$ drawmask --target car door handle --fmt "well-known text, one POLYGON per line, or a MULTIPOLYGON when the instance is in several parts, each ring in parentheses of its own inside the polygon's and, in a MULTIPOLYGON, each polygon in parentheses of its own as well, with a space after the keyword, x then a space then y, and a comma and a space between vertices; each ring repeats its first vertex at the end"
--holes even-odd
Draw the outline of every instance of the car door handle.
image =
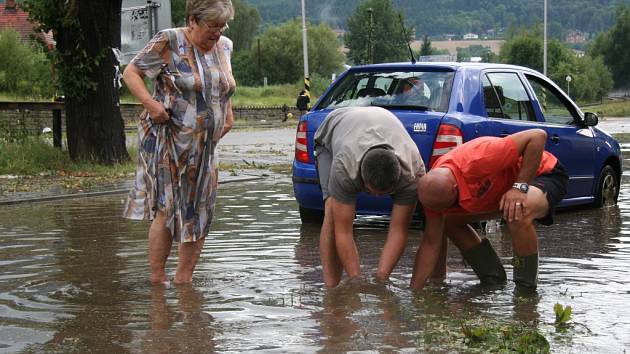
POLYGON ((558 135, 554 135, 551 137, 551 141, 554 143, 558 143, 560 141, 560 137, 558 135))
POLYGON ((501 138, 509 136, 510 134, 506 132, 504 132, 500 134, 499 137, 503 137, 501 138))

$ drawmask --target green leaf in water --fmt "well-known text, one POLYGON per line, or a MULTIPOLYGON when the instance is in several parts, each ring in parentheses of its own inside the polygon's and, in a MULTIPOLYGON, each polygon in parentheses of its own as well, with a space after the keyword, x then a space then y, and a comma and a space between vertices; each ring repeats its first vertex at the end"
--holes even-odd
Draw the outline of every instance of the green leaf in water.
POLYGON ((564 325, 570 321, 571 317, 572 310, 571 306, 567 306, 565 307, 558 303, 556 303, 553 308, 556 316, 555 323, 556 326, 564 325))

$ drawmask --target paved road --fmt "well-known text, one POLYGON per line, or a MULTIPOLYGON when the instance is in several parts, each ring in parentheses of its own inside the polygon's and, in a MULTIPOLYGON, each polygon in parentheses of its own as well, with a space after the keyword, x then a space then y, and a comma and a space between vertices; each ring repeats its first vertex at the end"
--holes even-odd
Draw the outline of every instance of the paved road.
POLYGON ((600 119, 599 124, 596 126, 602 129, 609 133, 630 133, 630 117, 615 117, 613 118, 608 118, 600 119))
POLYGON ((249 131, 245 130, 232 130, 222 139, 220 145, 250 145, 275 143, 286 144, 293 144, 295 140, 295 136, 296 132, 295 128, 278 128, 276 129, 270 129, 249 131))
POLYGON ((258 164, 281 164, 290 163, 294 157, 295 132, 295 128, 278 128, 274 129, 249 131, 241 130, 234 130, 227 134, 220 142, 218 146, 220 161, 228 163, 239 163, 255 161, 258 164))

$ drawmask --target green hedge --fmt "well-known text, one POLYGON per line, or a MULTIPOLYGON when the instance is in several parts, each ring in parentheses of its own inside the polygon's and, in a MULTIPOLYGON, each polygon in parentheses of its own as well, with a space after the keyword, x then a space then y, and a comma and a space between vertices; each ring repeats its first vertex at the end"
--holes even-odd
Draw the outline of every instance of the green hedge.
POLYGON ((52 68, 51 63, 41 46, 22 41, 18 33, 12 29, 0 31, 0 92, 6 97, 35 98, 51 98, 54 92, 54 87, 52 83, 52 68))

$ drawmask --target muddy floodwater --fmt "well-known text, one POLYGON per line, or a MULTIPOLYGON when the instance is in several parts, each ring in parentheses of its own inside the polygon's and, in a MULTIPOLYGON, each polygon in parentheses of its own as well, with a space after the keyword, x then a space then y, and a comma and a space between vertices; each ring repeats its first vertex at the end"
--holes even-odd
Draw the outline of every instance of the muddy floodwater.
MULTIPOLYGON (((429 286, 423 294, 415 295, 408 290, 413 257, 421 236, 416 225, 411 231, 409 244, 388 285, 376 284, 369 279, 325 292, 317 253, 319 226, 301 225, 289 175, 274 174, 257 181, 227 184, 220 186, 216 219, 202 254, 193 285, 168 288, 153 287, 147 282, 146 239, 147 224, 120 219, 124 196, 118 195, 0 207, 0 352, 47 353, 234 353, 258 351, 271 353, 406 352, 465 352, 460 324, 475 319, 519 322, 533 326, 548 339, 553 353, 622 353, 630 348, 630 180, 623 177, 619 206, 600 210, 578 210, 560 213, 552 227, 539 227, 541 263, 539 289, 536 296, 515 296, 513 282, 499 289, 480 289, 475 275, 462 263, 460 255, 451 247, 449 251, 449 273, 446 282, 429 286), (562 331, 555 330, 553 306, 557 303, 573 308, 570 324, 562 331)), ((386 233, 385 221, 378 218, 361 218, 354 229, 365 275, 374 272, 386 233)), ((511 277, 511 241, 504 229, 488 233, 511 277)), ((168 264, 169 274, 174 273, 174 252, 168 264)))

